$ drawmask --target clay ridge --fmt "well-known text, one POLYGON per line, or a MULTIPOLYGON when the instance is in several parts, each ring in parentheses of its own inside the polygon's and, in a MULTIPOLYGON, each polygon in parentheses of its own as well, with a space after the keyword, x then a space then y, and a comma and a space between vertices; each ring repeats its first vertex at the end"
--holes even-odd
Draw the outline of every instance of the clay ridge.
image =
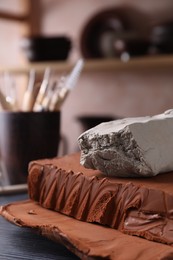
POLYGON ((131 182, 125 183, 119 183, 112 178, 92 176, 94 177, 88 177, 81 173, 75 173, 72 171, 66 171, 51 165, 46 165, 44 166, 35 164, 30 170, 28 181, 29 187, 29 194, 31 199, 36 201, 45 208, 56 211, 83 221, 102 224, 129 234, 143 237, 153 241, 164 243, 169 245, 173 245, 173 232, 171 227, 173 226, 173 196, 165 192, 148 188, 143 186, 135 185, 131 182))

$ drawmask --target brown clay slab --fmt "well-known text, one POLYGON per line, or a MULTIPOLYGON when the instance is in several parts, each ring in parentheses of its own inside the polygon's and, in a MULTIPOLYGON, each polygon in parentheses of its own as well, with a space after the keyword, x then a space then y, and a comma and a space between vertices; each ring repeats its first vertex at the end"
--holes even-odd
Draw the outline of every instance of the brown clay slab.
POLYGON ((39 232, 43 235, 59 243, 59 242, 66 246, 71 251, 82 259, 99 259, 133 260, 146 260, 160 259, 169 260, 173 259, 173 247, 133 236, 126 235, 114 229, 94 224, 86 223, 53 211, 44 208, 38 205, 38 203, 31 200, 27 200, 6 205, 1 207, 1 211, 0 212, 3 217, 14 224, 23 227, 30 227, 39 232))

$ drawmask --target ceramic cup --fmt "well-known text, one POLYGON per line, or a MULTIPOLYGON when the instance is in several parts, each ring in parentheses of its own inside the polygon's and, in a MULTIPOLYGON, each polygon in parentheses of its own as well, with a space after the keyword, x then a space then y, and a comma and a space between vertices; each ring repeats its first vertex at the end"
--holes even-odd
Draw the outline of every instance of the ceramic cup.
POLYGON ((57 156, 60 140, 60 112, 0 112, 0 176, 1 186, 6 185, 26 183, 27 181, 28 169, 28 165, 30 161, 44 158, 51 158, 57 156))

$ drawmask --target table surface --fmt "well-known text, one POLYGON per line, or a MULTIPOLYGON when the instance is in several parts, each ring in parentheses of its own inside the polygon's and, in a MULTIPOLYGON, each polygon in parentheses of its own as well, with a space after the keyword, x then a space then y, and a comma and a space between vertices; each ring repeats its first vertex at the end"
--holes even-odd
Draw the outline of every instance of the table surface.
MULTIPOLYGON (((73 254, 63 246, 60 244, 47 239, 47 238, 37 234, 28 228, 22 228, 14 225, 7 221, 2 217, 0 217, 0 259, 3 260, 16 260, 14 259, 20 260, 24 259, 25 260, 42 260, 67 259, 65 260, 72 259, 80 259, 73 254)), ((18 201, 23 200, 28 198, 27 194, 16 194, 12 195, 0 195, 0 206, 14 201, 18 201)))

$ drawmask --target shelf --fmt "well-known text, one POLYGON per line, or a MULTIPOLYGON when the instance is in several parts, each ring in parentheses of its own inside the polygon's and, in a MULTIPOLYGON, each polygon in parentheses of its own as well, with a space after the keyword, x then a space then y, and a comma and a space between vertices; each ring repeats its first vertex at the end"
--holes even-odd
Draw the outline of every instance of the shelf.
MULTIPOLYGON (((108 59, 100 60, 102 59, 92 60, 86 60, 84 68, 84 71, 90 71, 88 72, 97 71, 107 71, 128 70, 150 69, 156 69, 161 68, 159 69, 169 68, 173 67, 173 55, 169 55, 165 56, 159 55, 161 56, 153 56, 143 57, 133 58, 127 62, 123 62, 117 59, 108 59)), ((25 65, 17 67, 6 67, 0 66, 0 72, 6 71, 10 71, 11 73, 18 74, 27 74, 28 72, 31 68, 35 69, 38 73, 43 73, 46 67, 50 67, 51 68, 55 71, 60 73, 69 71, 69 70, 75 65, 71 63, 66 61, 67 62, 52 62, 30 63, 27 65, 25 65)))
POLYGON ((0 11, 0 19, 4 19, 13 21, 22 22, 26 21, 28 20, 28 16, 26 15, 20 15, 14 14, 7 12, 0 11))
POLYGON ((162 68, 168 68, 173 66, 173 55, 163 56, 159 55, 161 56, 147 56, 143 57, 133 58, 126 62, 116 59, 106 60, 88 60, 86 63, 85 69, 87 70, 94 71, 103 71, 114 70, 112 71, 121 70, 131 70, 146 69, 151 68, 149 69, 162 68))

